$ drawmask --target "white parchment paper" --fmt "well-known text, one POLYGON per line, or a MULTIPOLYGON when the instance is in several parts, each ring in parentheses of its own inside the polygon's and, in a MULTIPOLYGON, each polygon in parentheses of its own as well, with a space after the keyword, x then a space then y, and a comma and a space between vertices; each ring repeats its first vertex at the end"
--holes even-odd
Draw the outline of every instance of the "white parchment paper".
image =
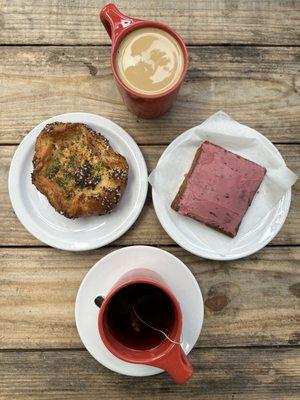
POLYGON ((160 160, 157 167, 150 174, 149 181, 156 193, 163 199, 166 209, 172 214, 172 218, 178 218, 180 223, 185 223, 184 228, 192 231, 192 237, 197 238, 207 248, 215 251, 217 247, 219 254, 224 255, 240 245, 240 241, 247 235, 255 230, 264 217, 273 209, 296 181, 298 177, 286 165, 280 154, 272 144, 261 134, 255 130, 239 123, 223 112, 219 110, 200 125, 191 129, 185 139, 177 145, 171 144, 168 150, 160 160), (169 207, 190 167, 196 151, 204 140, 209 141, 259 164, 267 169, 266 175, 243 220, 236 237, 232 239, 202 224, 187 217, 181 216, 169 207))

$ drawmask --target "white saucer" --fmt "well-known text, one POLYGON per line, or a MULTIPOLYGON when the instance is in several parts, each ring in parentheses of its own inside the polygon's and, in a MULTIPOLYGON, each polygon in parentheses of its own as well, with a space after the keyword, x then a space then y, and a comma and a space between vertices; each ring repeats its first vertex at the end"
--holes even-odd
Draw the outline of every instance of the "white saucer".
MULTIPOLYGON (((181 247, 195 255, 214 260, 235 260, 252 254, 258 251, 268 244, 278 233, 282 227, 287 217, 289 211, 291 199, 291 189, 288 190, 275 207, 250 230, 239 241, 226 255, 219 252, 218 244, 233 242, 234 239, 228 237, 190 218, 180 215, 171 208, 169 203, 156 191, 152 187, 152 196, 155 212, 162 226, 171 238, 181 247), (205 231, 205 237, 202 235, 205 231)), ((169 145, 159 159, 157 168, 167 155, 187 140, 197 127, 193 127, 180 135, 169 145)), ((264 136, 257 132, 257 134, 264 142, 269 151, 276 154, 283 160, 282 156, 276 147, 264 136)))
POLYGON ((122 275, 133 269, 143 267, 154 271, 161 275, 179 302, 182 310, 183 318, 182 347, 187 355, 192 350, 200 334, 204 313, 203 301, 201 291, 193 275, 183 262, 171 254, 158 248, 147 246, 131 246, 114 251, 104 257, 95 264, 83 279, 76 298, 75 311, 76 324, 79 335, 83 343, 91 355, 104 366, 114 371, 125 375, 136 376, 148 376, 162 372, 161 369, 149 366, 124 362, 116 357, 107 350, 99 336, 97 322, 99 310, 93 300, 98 296, 105 297, 112 287, 122 275))
POLYGON ((31 234, 41 241, 53 247, 71 251, 79 251, 97 248, 108 244, 117 239, 128 230, 140 214, 146 198, 148 185, 147 178, 147 168, 142 153, 133 139, 121 127, 109 120, 96 115, 84 113, 69 113, 53 117, 36 126, 23 140, 17 149, 12 160, 9 173, 9 194, 15 212, 20 221, 31 234), (102 133, 108 139, 114 150, 125 156, 129 165, 129 175, 127 187, 121 200, 116 209, 109 215, 80 218, 73 220, 68 219, 56 212, 44 195, 39 192, 31 182, 32 162, 36 138, 45 125, 55 121, 85 123, 93 129, 102 133))

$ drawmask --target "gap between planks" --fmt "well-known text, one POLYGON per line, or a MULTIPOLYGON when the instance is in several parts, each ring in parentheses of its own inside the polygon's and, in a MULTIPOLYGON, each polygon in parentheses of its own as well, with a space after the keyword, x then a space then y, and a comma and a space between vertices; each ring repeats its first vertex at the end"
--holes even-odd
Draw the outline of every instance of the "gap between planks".
MULTIPOLYGON (((0 249, 8 249, 6 250, 13 249, 33 249, 37 248, 42 249, 55 249, 54 247, 41 244, 42 245, 36 244, 38 245, 1 245, 0 243, 0 249)), ((269 244, 264 247, 273 248, 295 248, 300 247, 300 244, 269 244)), ((153 247, 160 248, 172 248, 174 249, 182 247, 176 244, 175 244, 170 243, 170 244, 145 244, 143 245, 153 247)), ((125 244, 120 244, 116 245, 113 244, 109 245, 103 246, 103 248, 108 247, 112 247, 110 248, 115 249, 122 248, 132 246, 141 246, 142 244, 135 245, 135 244, 131 245, 125 244)), ((100 246, 99 248, 88 250, 86 251, 89 251, 98 250, 102 248, 100 246)), ((198 256, 202 259, 203 257, 198 256)), ((256 252, 258 252, 262 250, 262 249, 258 251, 256 252)), ((61 249, 56 249, 59 250, 61 249)), ((65 250, 60 250, 63 251, 65 250)))
MULTIPOLYGON (((265 349, 300 349, 300 344, 298 345, 294 344, 294 345, 283 344, 279 345, 256 345, 258 344, 253 345, 249 344, 249 345, 224 346, 203 346, 199 347, 195 345, 193 349, 207 350, 216 349, 214 350, 241 349, 251 349, 255 350, 256 349, 260 350, 265 349)), ((0 353, 6 353, 19 352, 25 353, 34 352, 32 353, 41 352, 82 352, 89 351, 85 347, 63 348, 46 348, 40 347, 42 348, 18 348, 0 349, 0 353)))
MULTIPOLYGON (((281 44, 272 44, 262 43, 258 44, 254 43, 210 43, 210 42, 198 44, 194 44, 186 42, 185 43, 186 46, 191 48, 206 47, 204 46, 217 47, 221 46, 224 47, 258 47, 281 48, 300 48, 300 45, 289 44, 285 45, 281 44)), ((91 43, 87 43, 83 44, 77 43, 78 44, 54 43, 37 44, 35 43, 9 43, 1 42, 0 47, 60 47, 100 47, 98 46, 105 47, 111 47, 111 43, 97 43, 99 44, 91 43)))
MULTIPOLYGON (((137 143, 139 147, 142 146, 150 146, 152 147, 169 146, 164 143, 156 143, 152 144, 146 143, 141 142, 137 143)), ((300 145, 300 142, 288 142, 272 141, 273 144, 278 145, 300 145)), ((18 144, 14 143, 0 143, 0 147, 9 147, 18 146, 18 144)))

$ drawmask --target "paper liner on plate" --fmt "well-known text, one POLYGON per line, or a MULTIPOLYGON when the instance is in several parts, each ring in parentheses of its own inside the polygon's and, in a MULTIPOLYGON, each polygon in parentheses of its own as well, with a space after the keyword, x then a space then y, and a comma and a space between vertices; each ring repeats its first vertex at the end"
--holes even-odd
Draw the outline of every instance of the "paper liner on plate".
POLYGON ((240 241, 246 237, 249 232, 253 235, 257 227, 257 231, 268 214, 278 203, 296 181, 297 177, 286 165, 279 153, 275 151, 271 144, 265 137, 255 130, 239 123, 223 112, 219 110, 200 125, 191 129, 186 139, 177 145, 170 145, 169 150, 160 160, 157 166, 149 176, 149 181, 156 193, 163 198, 166 207, 172 214, 172 218, 186 218, 186 227, 197 242, 201 242, 201 245, 222 255, 226 255, 239 246, 240 241), (170 206, 186 174, 189 170, 196 151, 205 139, 211 142, 261 165, 267 169, 266 175, 246 214, 243 219, 236 237, 231 238, 187 217, 180 215, 171 209, 170 206))

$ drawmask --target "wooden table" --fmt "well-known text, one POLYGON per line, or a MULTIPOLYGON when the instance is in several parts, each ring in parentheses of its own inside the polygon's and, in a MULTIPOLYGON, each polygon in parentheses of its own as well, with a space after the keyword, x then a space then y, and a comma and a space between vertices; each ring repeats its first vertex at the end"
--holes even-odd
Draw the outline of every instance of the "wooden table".
POLYGON ((0 400, 35 399, 132 399, 273 399, 300 399, 300 208, 300 183, 295 185, 288 219, 279 234, 265 249, 250 257, 232 262, 213 262, 191 255, 177 246, 162 229, 155 215, 150 194, 138 221, 124 236, 108 247, 80 254, 55 250, 36 240, 21 226, 11 208, 7 188, 7 175, 11 159, 20 140, 37 124, 47 118, 64 112, 81 111, 95 113, 111 119, 128 131, 141 147, 150 172, 166 145, 186 129, 198 124, 220 108, 236 119, 259 130, 277 145, 290 168, 300 174, 300 80, 299 76, 300 42, 300 2, 285 0, 191 0, 187 1, 171 0, 119 0, 118 5, 124 12, 137 17, 146 17, 169 24, 181 33, 189 47, 190 61, 188 76, 174 109, 160 120, 148 121, 138 119, 127 111, 114 84, 109 64, 109 39, 98 19, 98 10, 106 2, 93 0, 0 0, 0 133, 0 367, 0 400), (74 317, 74 301, 80 282, 91 266, 100 258, 121 245, 145 244, 163 247, 183 260, 195 275, 203 292, 205 303, 205 320, 202 333, 190 357, 196 373, 187 385, 175 386, 166 374, 143 379, 132 378, 115 374, 98 364, 85 350, 76 331, 74 317))

